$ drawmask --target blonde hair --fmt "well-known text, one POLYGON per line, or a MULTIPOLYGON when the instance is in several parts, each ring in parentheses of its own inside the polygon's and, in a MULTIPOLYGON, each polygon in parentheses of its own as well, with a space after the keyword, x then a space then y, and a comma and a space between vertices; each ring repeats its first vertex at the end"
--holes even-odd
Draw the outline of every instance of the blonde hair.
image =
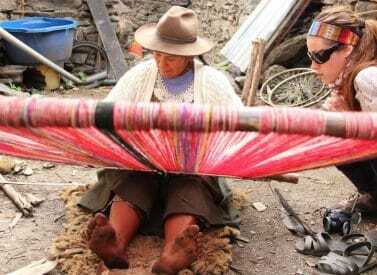
POLYGON ((317 21, 330 24, 349 29, 360 37, 358 44, 354 48, 351 54, 350 59, 351 65, 345 73, 344 83, 342 89, 343 94, 351 110, 360 110, 359 102, 355 99, 354 80, 357 74, 363 69, 372 65, 377 65, 377 21, 369 19, 365 20, 348 7, 344 6, 335 6, 321 12, 316 18, 317 21))

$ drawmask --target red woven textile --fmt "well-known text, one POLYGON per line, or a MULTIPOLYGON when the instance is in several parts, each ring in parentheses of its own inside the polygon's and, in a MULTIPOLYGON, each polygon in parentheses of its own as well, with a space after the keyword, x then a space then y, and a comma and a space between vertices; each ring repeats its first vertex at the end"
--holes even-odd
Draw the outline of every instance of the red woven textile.
POLYGON ((251 108, 238 109, 192 105, 142 104, 133 105, 122 103, 113 104, 81 99, 31 98, 27 99, 0 97, 0 153, 26 158, 51 161, 61 163, 99 167, 113 167, 125 169, 225 176, 248 178, 257 178, 376 157, 377 153, 377 115, 373 113, 332 113, 303 109, 293 109, 251 108), (101 110, 106 110, 104 117, 101 110))

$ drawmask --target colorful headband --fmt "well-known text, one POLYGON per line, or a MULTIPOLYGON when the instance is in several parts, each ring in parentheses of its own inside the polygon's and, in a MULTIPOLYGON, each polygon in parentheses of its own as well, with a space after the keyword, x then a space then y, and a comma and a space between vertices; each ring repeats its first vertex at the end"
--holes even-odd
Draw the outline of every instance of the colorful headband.
POLYGON ((316 21, 313 21, 308 33, 309 36, 316 36, 324 38, 330 40, 339 42, 343 44, 352 45, 357 45, 358 41, 359 41, 360 37, 349 29, 345 29, 338 26, 333 25, 316 21))

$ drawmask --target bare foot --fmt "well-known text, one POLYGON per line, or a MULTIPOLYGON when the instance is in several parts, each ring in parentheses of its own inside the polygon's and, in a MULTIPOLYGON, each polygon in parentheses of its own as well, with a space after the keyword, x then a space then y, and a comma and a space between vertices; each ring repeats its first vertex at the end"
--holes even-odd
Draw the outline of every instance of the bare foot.
POLYGON ((129 268, 128 259, 123 247, 117 242, 116 233, 106 217, 102 213, 97 213, 93 219, 89 222, 87 230, 87 239, 89 244, 89 248, 95 253, 103 260, 105 265, 110 268, 129 268))
POLYGON ((161 273, 170 275, 178 273, 179 271, 188 267, 197 259, 198 253, 198 237, 200 236, 199 227, 196 225, 191 225, 169 245, 169 243, 165 246, 160 258, 153 266, 152 269, 153 272, 159 274, 161 273))

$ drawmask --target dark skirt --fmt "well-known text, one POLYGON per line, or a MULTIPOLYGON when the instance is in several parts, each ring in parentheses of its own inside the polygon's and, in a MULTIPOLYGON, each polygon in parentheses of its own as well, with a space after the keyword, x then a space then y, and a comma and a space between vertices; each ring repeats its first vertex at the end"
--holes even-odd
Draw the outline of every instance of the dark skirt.
POLYGON ((372 160, 361 161, 343 165, 336 166, 352 183, 353 183, 360 193, 367 193, 377 200, 377 159, 370 159, 372 160))
MULTIPOLYGON (((98 184, 107 186, 108 197, 106 205, 97 210, 103 211, 108 210, 114 196, 115 195, 122 200, 126 201, 138 210, 142 215, 142 220, 140 232, 144 234, 154 234, 161 235, 163 231, 163 224, 165 219, 171 215, 176 214, 188 214, 196 216, 203 227, 230 225, 233 226, 239 226, 240 220, 238 211, 232 208, 230 204, 231 194, 230 190, 226 184, 224 179, 220 178, 204 176, 164 174, 107 169, 98 172, 98 184)), ((89 200, 91 189, 78 204, 92 210, 96 211, 95 207, 88 205, 88 201, 97 201, 95 195, 89 200)), ((92 189, 97 189, 95 193, 100 193, 97 185, 92 189)))

